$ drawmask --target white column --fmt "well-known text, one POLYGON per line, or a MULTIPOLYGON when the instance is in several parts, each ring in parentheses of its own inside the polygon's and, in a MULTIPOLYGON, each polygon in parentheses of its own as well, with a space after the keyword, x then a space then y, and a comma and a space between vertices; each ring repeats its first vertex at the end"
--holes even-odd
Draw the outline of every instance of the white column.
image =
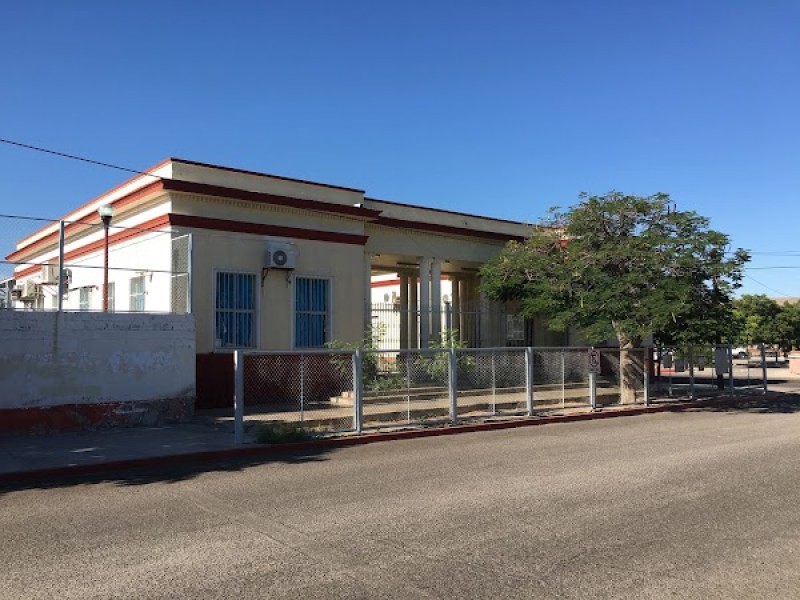
POLYGON ((400 334, 399 343, 400 349, 405 349, 409 347, 409 316, 410 312, 409 301, 409 276, 405 273, 400 273, 400 334))
POLYGON ((433 339, 440 339, 441 335, 442 300, 441 287, 441 260, 433 259, 431 265, 431 333, 433 339))
POLYGON ((409 298, 408 302, 409 312, 408 336, 409 342, 409 348, 419 348, 419 313, 418 286, 418 279, 416 274, 410 277, 409 286, 409 298))
POLYGON ((463 340, 463 326, 461 314, 461 309, 460 288, 459 290, 460 280, 458 276, 450 276, 451 288, 452 324, 452 328, 458 331, 458 341, 463 340))
POLYGON ((430 292, 431 258, 423 258, 420 262, 420 280, 419 297, 420 311, 420 348, 428 348, 430 336, 430 319, 431 313, 430 292))

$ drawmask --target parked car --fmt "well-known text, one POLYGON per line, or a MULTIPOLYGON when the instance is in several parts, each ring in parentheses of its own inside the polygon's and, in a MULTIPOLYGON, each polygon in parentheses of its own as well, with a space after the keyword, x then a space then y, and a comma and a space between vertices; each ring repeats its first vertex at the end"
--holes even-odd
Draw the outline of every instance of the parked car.
POLYGON ((732 348, 732 358, 743 359, 749 358, 749 351, 744 347, 736 347, 732 348))

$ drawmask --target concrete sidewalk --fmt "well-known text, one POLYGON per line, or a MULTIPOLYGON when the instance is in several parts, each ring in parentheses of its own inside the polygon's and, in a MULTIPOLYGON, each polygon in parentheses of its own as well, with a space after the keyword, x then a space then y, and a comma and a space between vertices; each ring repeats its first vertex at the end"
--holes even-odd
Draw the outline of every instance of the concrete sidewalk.
MULTIPOLYGON (((252 438, 253 428, 249 431, 243 445, 234 445, 232 422, 198 417, 194 422, 153 427, 131 427, 72 433, 37 435, 9 435, 0 437, 0 483, 26 479, 63 476, 180 462, 228 459, 247 456, 265 455, 286 448, 255 443, 252 438)), ((607 407, 594 413, 583 407, 530 417, 512 417, 466 421, 458 425, 445 424, 425 427, 398 427, 356 435, 352 434, 307 441, 293 447, 339 446, 435 435, 447 435, 462 432, 639 415, 661 412, 769 401, 779 398, 782 394, 771 394, 767 396, 751 396, 725 397, 694 401, 660 401, 649 406, 635 405, 607 407)))
POLYGON ((242 446, 234 446, 232 430, 201 423, 189 423, 149 427, 137 427, 117 428, 86 432, 38 435, 8 435, 0 437, 0 475, 63 468, 71 468, 152 458, 194 454, 233 449, 242 446))

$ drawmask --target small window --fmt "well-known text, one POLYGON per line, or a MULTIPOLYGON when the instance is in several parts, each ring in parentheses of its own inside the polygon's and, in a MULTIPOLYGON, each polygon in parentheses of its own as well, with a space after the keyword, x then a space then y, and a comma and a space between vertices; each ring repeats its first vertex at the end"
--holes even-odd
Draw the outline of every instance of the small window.
POLYGON ((79 293, 79 309, 83 311, 90 310, 91 306, 91 288, 87 286, 80 288, 79 293))
POLYGON ((218 272, 216 278, 215 311, 215 348, 255 348, 256 299, 256 275, 248 274, 218 272))
POLYGON ((108 312, 115 312, 115 282, 109 282, 107 290, 107 308, 108 312))
POLYGON ((135 312, 140 312, 145 310, 145 296, 146 292, 145 287, 145 276, 139 276, 131 279, 130 282, 130 301, 129 310, 135 312))
POLYGON ((302 348, 324 347, 330 339, 330 283, 328 279, 310 278, 303 278, 297 277, 295 281, 295 347, 302 348))

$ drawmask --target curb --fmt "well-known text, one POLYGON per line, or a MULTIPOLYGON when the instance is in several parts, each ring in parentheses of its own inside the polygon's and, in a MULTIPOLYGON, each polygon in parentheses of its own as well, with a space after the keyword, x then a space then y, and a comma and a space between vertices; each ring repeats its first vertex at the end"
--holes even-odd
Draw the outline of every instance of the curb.
POLYGON ((348 447, 379 442, 452 435, 475 432, 624 417, 669 412, 679 412, 692 409, 734 406, 760 400, 774 400, 783 394, 771 393, 765 396, 751 397, 729 397, 633 407, 606 412, 595 412, 550 416, 535 416, 514 420, 477 423, 424 429, 365 434, 346 437, 327 438, 302 442, 213 450, 191 453, 128 459, 80 465, 74 465, 24 471, 0 473, 0 484, 33 482, 45 479, 92 475, 117 470, 179 465, 200 461, 218 461, 251 457, 268 456, 279 453, 320 448, 348 447))

